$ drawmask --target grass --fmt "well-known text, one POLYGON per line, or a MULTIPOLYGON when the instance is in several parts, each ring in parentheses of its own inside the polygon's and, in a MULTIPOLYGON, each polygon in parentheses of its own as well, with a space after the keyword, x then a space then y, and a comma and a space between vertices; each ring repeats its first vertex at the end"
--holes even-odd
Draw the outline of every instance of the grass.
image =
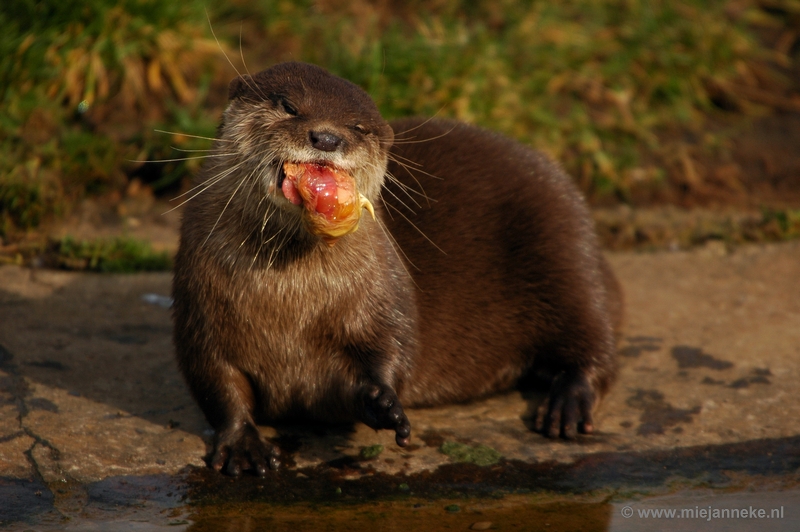
POLYGON ((374 98, 387 119, 414 114, 448 116, 500 131, 545 151, 563 163, 591 198, 630 202, 678 186, 691 186, 704 179, 692 159, 730 157, 725 132, 711 127, 722 118, 733 125, 769 111, 764 94, 781 93, 791 82, 779 72, 797 61, 789 38, 766 47, 753 31, 795 35, 800 27, 800 1, 774 0, 765 10, 758 1, 642 0, 492 1, 443 0, 397 4, 335 0, 190 1, 167 4, 150 0, 97 0, 46 2, 7 0, 0 11, 0 194, 0 235, 8 238, 68 211, 76 199, 123 189, 130 178, 140 177, 158 191, 177 186, 199 167, 198 159, 165 163, 139 163, 181 157, 172 147, 188 150, 208 148, 208 140, 155 133, 156 129, 213 137, 230 73, 222 52, 236 62, 240 43, 253 71, 287 59, 315 62, 363 86, 374 98), (219 47, 209 30, 209 18, 222 42, 219 47))
POLYGON ((58 267, 65 269, 97 272, 104 273, 127 273, 157 271, 169 271, 172 265, 170 255, 165 252, 154 252, 149 243, 125 237, 79 241, 67 236, 59 242, 54 243, 52 249, 54 253, 53 260, 58 267))
POLYGON ((181 125, 198 132, 213 133, 205 112, 197 113, 220 52, 215 42, 206 36, 205 15, 197 1, 193 5, 131 0, 52 1, 6 0, 0 10, 0 106, 5 110, 0 116, 0 212, 0 236, 38 226, 44 219, 64 213, 74 201, 90 195, 123 189, 134 166, 126 160, 159 157, 168 152, 171 139, 151 134, 155 125, 181 125), (194 112, 199 119, 188 125, 184 115, 194 112))
POLYGON ((594 211, 595 223, 599 237, 604 248, 614 250, 626 250, 635 249, 644 251, 688 249, 714 242, 721 242, 728 250, 744 244, 785 241, 800 238, 800 209, 784 209, 764 208, 759 212, 738 212, 706 210, 696 210, 688 211, 671 208, 653 210, 613 209, 598 209, 594 211))

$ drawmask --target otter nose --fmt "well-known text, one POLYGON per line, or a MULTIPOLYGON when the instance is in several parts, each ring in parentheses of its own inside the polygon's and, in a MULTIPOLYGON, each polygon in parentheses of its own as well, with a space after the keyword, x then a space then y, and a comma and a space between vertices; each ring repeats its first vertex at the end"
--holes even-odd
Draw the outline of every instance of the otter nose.
POLYGON ((312 146, 317 149, 322 151, 331 152, 336 151, 342 142, 341 138, 331 133, 322 131, 313 131, 309 131, 309 136, 312 146))

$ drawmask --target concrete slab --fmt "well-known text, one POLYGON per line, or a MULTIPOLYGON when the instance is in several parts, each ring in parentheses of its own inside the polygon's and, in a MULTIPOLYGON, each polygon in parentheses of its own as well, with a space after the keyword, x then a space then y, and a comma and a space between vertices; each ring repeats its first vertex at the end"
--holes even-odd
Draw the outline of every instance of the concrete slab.
MULTIPOLYGON (((472 460, 488 447, 488 467, 468 470, 491 485, 491 469, 498 477, 547 463, 549 468, 523 478, 530 488, 558 485, 546 472, 570 464, 596 480, 585 485, 590 489, 603 488, 602 464, 631 469, 630 484, 636 485, 635 470, 665 486, 670 475, 657 475, 647 462, 661 460, 669 468, 700 451, 739 457, 731 468, 749 474, 798 476, 800 363, 800 241, 774 245, 743 247, 731 253, 713 244, 692 252, 616 253, 608 256, 623 285, 627 302, 627 321, 620 351, 620 378, 597 413, 598 434, 573 442, 550 441, 528 430, 529 412, 542 395, 514 392, 470 404, 408 411, 414 432, 410 448, 399 449, 388 432, 378 433, 362 425, 339 427, 280 426, 262 429, 282 446, 288 459, 280 478, 307 479, 333 467, 342 481, 402 475, 392 485, 411 479, 433 478, 454 462, 454 453, 443 454, 443 443, 460 443, 472 460), (780 458, 780 465, 757 460, 764 449, 780 458), (752 452, 754 467, 746 465, 752 452)), ((53 493, 53 507, 64 515, 85 509, 92 487, 121 478, 157 478, 185 474, 185 466, 201 467, 212 434, 178 374, 172 351, 170 312, 155 295, 169 295, 170 274, 100 275, 24 269, 12 265, 0 267, 0 479, 8 486, 29 482, 33 489, 53 493), (57 485, 80 486, 59 496, 57 485)))

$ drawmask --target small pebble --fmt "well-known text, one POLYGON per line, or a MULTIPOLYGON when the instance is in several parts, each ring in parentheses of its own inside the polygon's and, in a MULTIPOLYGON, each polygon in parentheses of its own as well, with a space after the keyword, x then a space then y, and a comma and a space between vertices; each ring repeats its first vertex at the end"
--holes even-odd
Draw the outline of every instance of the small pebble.
POLYGON ((470 527, 471 530, 487 530, 491 528, 492 524, 492 522, 488 521, 480 521, 482 522, 477 522, 473 523, 470 527))
POLYGON ((173 301, 171 297, 150 293, 141 295, 141 299, 146 303, 164 308, 169 308, 173 305, 173 301))

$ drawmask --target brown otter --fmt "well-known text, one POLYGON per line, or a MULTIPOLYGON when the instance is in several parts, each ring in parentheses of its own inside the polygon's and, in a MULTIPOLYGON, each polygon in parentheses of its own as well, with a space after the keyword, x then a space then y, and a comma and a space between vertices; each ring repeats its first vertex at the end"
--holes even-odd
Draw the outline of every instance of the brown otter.
POLYGON ((469 400, 509 388, 528 374, 547 375, 551 382, 547 403, 538 411, 537 427, 550 437, 592 431, 592 408, 614 377, 614 328, 619 322, 621 303, 618 286, 598 249, 587 207, 570 179, 546 158, 509 139, 466 125, 440 120, 409 119, 387 124, 368 95, 357 86, 310 64, 287 63, 231 81, 227 108, 213 150, 184 213, 174 279, 175 342, 179 365, 193 394, 217 434, 209 465, 234 476, 248 468, 261 475, 278 465, 277 450, 260 438, 256 422, 298 417, 329 421, 361 421, 374 428, 394 430, 398 445, 407 445, 411 427, 403 408, 469 400), (358 216, 363 207, 374 208, 374 216, 358 216))

